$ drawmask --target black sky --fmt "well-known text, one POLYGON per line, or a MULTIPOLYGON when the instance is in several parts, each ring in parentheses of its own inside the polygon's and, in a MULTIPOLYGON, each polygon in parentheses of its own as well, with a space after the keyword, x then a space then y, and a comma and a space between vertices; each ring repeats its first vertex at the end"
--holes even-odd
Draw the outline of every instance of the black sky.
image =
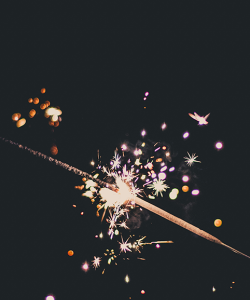
MULTIPOLYGON (((99 3, 85 2, 61 4, 31 3, 27 6, 20 2, 2 8, 1 27, 1 109, 0 114, 1 136, 47 154, 53 142, 59 147, 57 159, 91 173, 90 161, 96 158, 97 148, 104 159, 112 158, 114 150, 125 140, 135 143, 140 137, 140 131, 145 127, 148 139, 167 141, 175 151, 177 160, 181 160, 187 151, 197 154, 202 162, 197 168, 197 183, 202 193, 195 199, 189 196, 185 202, 171 202, 167 197, 157 200, 155 204, 216 236, 227 244, 249 255, 248 193, 247 118, 243 117, 247 111, 249 95, 248 89, 249 73, 248 55, 249 35, 247 13, 249 7, 234 3, 218 3, 170 2, 158 4, 146 1, 135 3, 99 3), (14 112, 27 114, 30 106, 26 100, 31 97, 48 100, 63 111, 61 125, 52 132, 40 114, 18 130, 10 119, 14 112), (195 111, 201 115, 210 114, 208 127, 199 127, 187 114, 195 111), (219 152, 214 149, 214 143, 218 140, 224 141, 224 149, 219 152), (224 224, 219 228, 214 228, 213 221, 220 217, 224 224), (186 130, 193 134, 184 142, 181 137, 186 130), (165 121, 169 126, 163 133, 160 126, 165 121), (46 95, 39 94, 42 87, 47 88, 46 95), (147 90, 150 94, 145 102, 142 98, 147 90)), ((248 259, 196 236, 163 219, 152 214, 135 233, 147 236, 148 240, 173 240, 174 244, 157 249, 152 246, 144 247, 141 255, 146 261, 133 259, 120 264, 115 268, 107 267, 104 275, 94 270, 84 273, 80 267, 83 262, 103 253, 111 244, 107 237, 100 245, 94 237, 103 228, 89 200, 84 200, 73 186, 81 184, 81 177, 1 141, 1 182, 3 266, 6 299, 43 299, 51 292, 57 299, 146 299, 235 299, 242 295, 249 295, 248 259), (123 283, 126 273, 132 278, 129 284, 123 283), (69 249, 74 249, 74 257, 66 256, 69 249), (146 291, 145 295, 140 294, 141 289, 146 291), (82 208, 85 216, 79 215, 82 208), (217 292, 211 292, 214 285, 217 292)))

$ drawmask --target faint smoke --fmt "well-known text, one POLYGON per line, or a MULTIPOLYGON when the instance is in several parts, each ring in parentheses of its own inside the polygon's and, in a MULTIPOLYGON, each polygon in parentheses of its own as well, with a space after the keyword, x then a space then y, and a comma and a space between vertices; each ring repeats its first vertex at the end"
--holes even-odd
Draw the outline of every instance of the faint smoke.
POLYGON ((150 219, 150 215, 147 210, 138 207, 130 211, 129 215, 129 219, 126 221, 126 225, 132 230, 140 228, 142 223, 150 219))

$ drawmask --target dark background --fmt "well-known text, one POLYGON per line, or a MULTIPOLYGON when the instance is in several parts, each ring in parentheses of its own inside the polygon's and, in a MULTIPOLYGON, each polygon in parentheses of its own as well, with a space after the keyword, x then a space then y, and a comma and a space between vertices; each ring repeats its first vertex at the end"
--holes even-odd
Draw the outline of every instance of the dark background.
MULTIPOLYGON (((177 162, 189 152, 197 154, 202 162, 193 168, 198 172, 196 183, 200 190, 200 196, 182 195, 181 201, 170 201, 166 193, 164 198, 155 200, 155 204, 219 238, 223 242, 250 256, 249 232, 248 153, 248 98, 249 67, 248 60, 249 30, 248 17, 249 7, 234 3, 210 3, 165 1, 165 5, 146 1, 124 2, 120 1, 112 2, 100 1, 72 3, 13 3, 1 8, 1 105, 0 116, 1 136, 49 155, 52 143, 57 145, 59 152, 56 158, 82 170, 91 172, 90 160, 96 160, 98 148, 104 162, 112 159, 114 149, 126 140, 136 144, 144 127, 147 131, 147 139, 167 141, 175 151, 177 162), (37 96, 42 101, 49 100, 52 106, 59 106, 63 112, 61 125, 52 132, 39 110, 37 116, 31 120, 27 117, 31 105, 26 100, 37 96), (200 127, 187 114, 195 112, 203 116, 210 112, 207 126, 200 127), (22 128, 16 128, 10 116, 19 111, 28 121, 22 128), (214 149, 214 142, 222 140, 225 148, 219 152, 214 149), (216 218, 222 219, 222 226, 217 228, 212 224, 216 218), (183 142, 182 135, 188 129, 191 138, 183 142), (162 132, 160 126, 165 121, 169 126, 162 132), (146 101, 142 100, 147 90, 149 94, 146 101), (40 91, 44 86, 47 90, 43 96, 40 91)), ((5 299, 45 299, 46 295, 53 294, 56 299, 153 299, 232 299, 249 297, 249 272, 250 260, 223 247, 207 241, 151 213, 148 218, 135 233, 147 236, 146 241, 173 240, 174 244, 163 244, 159 250, 152 246, 145 246, 140 257, 147 258, 143 262, 132 256, 130 260, 120 262, 116 267, 108 266, 103 276, 100 269, 92 269, 85 273, 81 270, 81 264, 103 254, 106 248, 116 247, 119 253, 118 246, 106 237, 101 241, 93 237, 106 228, 95 215, 95 207, 73 187, 82 183, 80 177, 16 147, 1 141, 1 213, 3 292, 5 299), (69 248, 75 251, 73 258, 66 255, 69 248), (131 280, 127 285, 123 279, 127 273, 131 280), (140 295, 142 288, 147 293, 140 295), (211 292, 214 285, 216 292, 211 292)))

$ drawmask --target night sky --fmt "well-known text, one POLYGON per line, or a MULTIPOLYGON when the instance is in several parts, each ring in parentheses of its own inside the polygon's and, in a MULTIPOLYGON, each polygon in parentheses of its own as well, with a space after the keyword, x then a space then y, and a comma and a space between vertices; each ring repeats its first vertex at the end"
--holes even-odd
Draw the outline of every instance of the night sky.
MULTIPOLYGON (((176 201, 169 200, 168 193, 150 202, 215 236, 224 243, 250 256, 248 171, 249 167, 247 118, 243 117, 248 110, 249 93, 248 89, 249 75, 248 53, 249 37, 247 14, 248 8, 235 3, 218 4, 168 1, 163 5, 147 1, 98 3, 91 2, 48 4, 35 2, 25 7, 20 3, 2 9, 1 26, 1 85, 0 136, 50 156, 51 145, 56 145, 59 151, 55 158, 84 171, 91 173, 95 168, 90 165, 91 160, 96 161, 98 148, 103 163, 109 163, 116 148, 126 141, 134 145, 141 139, 141 129, 147 130, 145 141, 163 141, 170 145, 173 154, 172 165, 179 164, 188 153, 196 153, 200 161, 191 168, 195 175, 191 185, 200 189, 200 194, 196 197, 182 191, 176 201), (62 111, 62 120, 59 127, 52 129, 37 105, 37 115, 31 120, 27 114, 34 105, 27 102, 30 98, 38 97, 42 101, 49 100, 52 106, 59 106, 62 111), (195 112, 204 117, 209 112, 208 125, 200 126, 187 114, 195 112), (11 117, 13 113, 21 113, 28 121, 23 127, 17 128, 11 117), (213 145, 221 140, 225 147, 218 152, 213 145), (223 226, 216 228, 213 221, 220 218, 223 226), (181 137, 186 130, 191 136, 186 140, 181 137), (168 129, 161 131, 161 125, 165 121, 168 129), (150 92, 147 101, 143 100, 145 92, 150 92), (41 95, 40 88, 46 88, 46 93, 41 95)), ((73 187, 82 183, 80 176, 0 140, 2 245, 2 292, 6 299, 44 299, 48 295, 54 295, 56 300, 73 299, 212 299, 248 299, 250 295, 249 286, 249 274, 250 260, 216 244, 210 242, 144 209, 138 218, 139 227, 126 233, 147 236, 146 241, 173 240, 174 244, 164 244, 158 249, 153 245, 145 245, 141 253, 130 254, 116 266, 104 264, 97 270, 82 271, 81 265, 95 256, 102 256, 106 249, 113 249, 119 254, 118 240, 110 240, 106 233, 108 225, 96 216, 96 204, 91 204, 90 199, 81 197, 81 192, 73 187), (105 235, 102 240, 94 237, 102 231, 105 235), (123 281, 127 273, 130 278, 129 284, 123 281), (68 256, 67 250, 74 250, 74 256, 68 256), (139 261, 138 256, 147 259, 139 261)))

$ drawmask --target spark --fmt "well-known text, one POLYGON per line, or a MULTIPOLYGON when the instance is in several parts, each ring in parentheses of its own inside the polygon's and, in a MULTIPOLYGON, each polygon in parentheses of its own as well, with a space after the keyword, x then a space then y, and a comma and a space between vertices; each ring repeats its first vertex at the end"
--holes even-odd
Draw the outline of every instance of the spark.
POLYGON ((185 157, 183 158, 187 161, 184 162, 186 162, 188 166, 192 166, 194 162, 201 162, 196 160, 196 158, 199 156, 195 156, 195 153, 190 156, 189 152, 187 152, 188 156, 189 157, 185 157))
POLYGON ((198 125, 206 125, 209 123, 205 120, 209 117, 210 113, 208 114, 204 117, 205 116, 200 116, 195 112, 194 111, 194 115, 190 113, 189 112, 189 116, 196 120, 197 122, 198 120, 198 125))
POLYGON ((101 258, 102 257, 98 257, 94 256, 94 260, 92 260, 92 265, 95 269, 99 267, 100 266, 101 258))
POLYGON ((122 242, 123 243, 119 242, 121 251, 119 252, 125 252, 126 254, 126 251, 130 251, 131 252, 131 251, 129 248, 129 246, 132 244, 128 243, 127 243, 129 239, 129 237, 126 241, 126 242, 123 241, 123 237, 121 235, 122 242))
POLYGON ((157 197, 160 192, 161 197, 163 197, 162 191, 163 192, 165 192, 168 187, 169 189, 169 186, 163 182, 165 182, 165 180, 162 180, 158 179, 158 180, 151 182, 153 183, 148 184, 148 188, 151 189, 152 189, 156 192, 154 193, 157 197))
POLYGON ((119 156, 119 155, 115 150, 115 154, 112 160, 111 161, 112 165, 112 169, 116 169, 120 167, 121 160, 121 156, 119 156))

